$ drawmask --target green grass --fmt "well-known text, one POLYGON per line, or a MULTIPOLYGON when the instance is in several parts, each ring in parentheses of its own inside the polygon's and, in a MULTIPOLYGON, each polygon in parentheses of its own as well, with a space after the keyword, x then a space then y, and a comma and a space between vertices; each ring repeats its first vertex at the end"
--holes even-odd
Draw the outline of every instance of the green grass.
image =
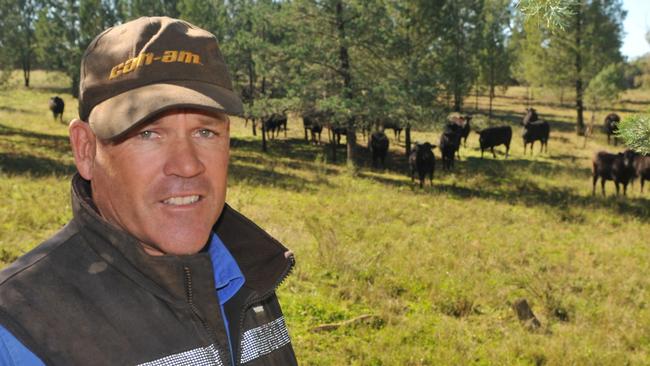
MULTIPOLYGON (((387 170, 371 170, 365 145, 359 150, 362 168, 357 176, 350 175, 343 162, 331 163, 328 147, 305 144, 299 120, 290 118, 288 139, 269 141, 269 154, 261 153, 259 139, 238 119, 232 125, 232 154, 228 201, 295 252, 298 266, 279 291, 296 353, 302 365, 645 365, 650 363, 650 255, 647 249, 650 236, 650 193, 640 194, 638 182, 626 197, 614 198, 612 182, 607 185, 608 197, 591 197, 590 158, 597 149, 621 150, 610 146, 599 131, 586 143, 575 135, 571 123, 575 113, 570 107, 561 107, 552 94, 539 96, 538 112, 553 124, 548 154, 524 155, 518 125, 524 106, 524 89, 512 88, 496 102, 498 119, 490 123, 511 123, 515 129, 510 159, 504 161, 501 147, 497 160, 488 155, 481 161, 476 133, 471 135, 453 174, 436 171, 433 187, 418 188, 407 177, 402 145, 393 140, 387 170), (526 298, 543 325, 539 331, 529 333, 517 320, 510 304, 519 298, 526 298), (333 331, 313 332, 315 326, 348 320, 364 314, 377 316, 371 321, 345 326, 333 331)), ((0 208, 0 261, 6 264, 53 233, 69 219, 69 176, 73 169, 64 126, 52 120, 46 100, 64 84, 46 83, 51 74, 35 74, 34 89, 26 90, 18 85, 0 93, 0 193, 8 199, 0 208)), ((647 109, 650 96, 631 91, 616 109, 623 115, 647 109)), ((437 142, 438 131, 415 131, 414 139, 437 142)), ((66 121, 75 116, 76 102, 66 93, 66 121)), ((479 99, 481 109, 486 106, 486 98, 479 99)))

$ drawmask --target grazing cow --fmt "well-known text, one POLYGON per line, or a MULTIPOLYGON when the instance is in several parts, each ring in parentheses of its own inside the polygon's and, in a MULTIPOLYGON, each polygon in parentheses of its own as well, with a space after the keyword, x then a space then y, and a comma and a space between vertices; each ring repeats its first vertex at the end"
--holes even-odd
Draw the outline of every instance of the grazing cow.
POLYGON ((619 193, 619 184, 623 184, 623 193, 625 196, 628 183, 633 180, 636 174, 634 163, 637 154, 631 150, 625 150, 624 152, 615 154, 609 153, 604 151, 600 151, 595 154, 592 160, 592 170, 593 184, 592 195, 595 195, 596 184, 599 178, 601 179, 602 195, 605 196, 605 183, 608 179, 614 181, 617 196, 619 193))
POLYGON ((344 127, 330 124, 328 125, 330 132, 330 141, 332 141, 336 143, 336 145, 340 145, 341 136, 343 135, 347 136, 347 127, 344 127))
POLYGON ((385 159, 388 151, 389 145, 389 141, 385 133, 380 131, 376 131, 371 135, 370 142, 370 148, 372 155, 373 167, 377 166, 378 161, 380 161, 383 168, 385 168, 385 159))
POLYGON ((441 135, 439 145, 442 157, 443 169, 450 170, 454 167, 454 159, 456 154, 459 149, 461 137, 462 127, 454 123, 448 123, 445 127, 441 135))
POLYGON ((650 156, 646 155, 637 155, 635 158, 634 164, 636 176, 640 178, 640 183, 641 187, 640 190, 642 194, 643 192, 645 179, 650 181, 650 156))
POLYGON ((60 122, 63 123, 62 117, 64 110, 65 105, 63 100, 59 97, 55 96, 50 98, 49 103, 49 108, 52 112, 53 113, 53 117, 56 121, 57 117, 59 117, 60 122))
POLYGON ((311 111, 303 114, 302 116, 305 135, 305 140, 308 141, 308 131, 310 132, 311 138, 311 142, 315 144, 321 144, 321 135, 324 123, 326 122, 327 117, 327 113, 322 111, 311 111))
POLYGON ((284 129, 284 133, 286 138, 287 128, 287 115, 283 112, 282 114, 274 113, 267 118, 263 120, 263 124, 264 132, 267 133, 267 138, 273 139, 278 136, 281 130, 284 129))
POLYGON ((463 141, 463 146, 467 147, 466 146, 466 141, 469 135, 471 127, 471 122, 472 116, 468 114, 461 116, 454 116, 450 118, 450 122, 453 122, 461 127, 461 138, 463 141))
POLYGON ((618 139, 616 133, 618 130, 618 124, 620 121, 620 116, 615 113, 610 113, 605 117, 604 124, 604 129, 607 136, 607 140, 610 145, 610 136, 614 135, 614 145, 617 146, 618 139))
POLYGON ((539 120, 539 118, 534 108, 530 107, 531 108, 526 108, 526 113, 522 121, 521 125, 524 126, 530 122, 534 122, 539 120))
POLYGON ((382 124, 384 129, 392 129, 394 133, 395 138, 399 141, 400 141, 400 136, 403 129, 402 127, 398 122, 390 120, 385 120, 382 124))
POLYGON ((414 180, 415 171, 418 173, 420 184, 420 188, 424 188, 423 187, 425 177, 428 173, 431 186, 433 185, 432 181, 435 168, 435 157, 433 150, 436 146, 427 142, 421 143, 416 142, 409 156, 409 164, 411 173, 412 183, 414 180))
POLYGON ((497 158, 493 148, 502 144, 506 146, 505 158, 508 158, 509 148, 512 136, 512 130, 510 126, 499 126, 495 127, 486 128, 477 132, 479 135, 479 142, 481 150, 481 158, 483 158, 483 154, 485 150, 489 148, 492 153, 494 158, 497 158))
POLYGON ((530 146, 531 156, 533 153, 533 146, 535 141, 539 140, 541 145, 540 148, 540 153, 545 149, 548 154, 548 141, 550 133, 550 126, 547 121, 539 120, 536 121, 531 122, 524 124, 522 132, 522 137, 524 144, 524 156, 526 153, 526 147, 530 142, 531 148, 530 146))

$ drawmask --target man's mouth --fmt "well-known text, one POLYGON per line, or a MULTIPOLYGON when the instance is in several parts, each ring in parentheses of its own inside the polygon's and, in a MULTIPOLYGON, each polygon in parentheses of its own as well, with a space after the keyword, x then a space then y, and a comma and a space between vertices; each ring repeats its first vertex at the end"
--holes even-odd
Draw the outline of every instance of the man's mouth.
POLYGON ((188 205, 199 201, 200 197, 199 195, 189 195, 191 196, 187 196, 171 197, 169 198, 164 200, 163 203, 165 204, 178 206, 179 205, 188 205))

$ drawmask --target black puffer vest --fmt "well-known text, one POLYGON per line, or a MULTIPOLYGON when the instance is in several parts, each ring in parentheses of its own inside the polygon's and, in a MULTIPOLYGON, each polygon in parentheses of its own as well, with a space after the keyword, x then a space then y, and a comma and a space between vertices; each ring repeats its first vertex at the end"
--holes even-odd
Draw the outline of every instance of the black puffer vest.
POLYGON ((216 293, 211 262, 207 253, 185 256, 167 256, 155 257, 147 255, 133 237, 109 224, 97 214, 90 197, 89 184, 77 175, 73 179, 72 200, 74 217, 59 233, 22 257, 0 273, 0 323, 47 365, 230 365, 233 358, 236 365, 295 365, 296 361, 275 290, 292 268, 294 260, 290 252, 252 222, 227 206, 213 228, 239 264, 246 280, 239 292, 224 305, 233 342, 231 355, 216 293))

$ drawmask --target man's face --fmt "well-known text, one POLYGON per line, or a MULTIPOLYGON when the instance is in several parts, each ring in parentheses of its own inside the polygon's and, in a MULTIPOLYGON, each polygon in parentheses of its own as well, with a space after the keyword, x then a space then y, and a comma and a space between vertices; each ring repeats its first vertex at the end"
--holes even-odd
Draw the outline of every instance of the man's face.
POLYGON ((227 115, 183 109, 177 109, 162 114, 117 142, 97 142, 91 180, 93 199, 103 217, 110 222, 135 236, 142 244, 147 253, 153 255, 184 255, 196 253, 202 249, 208 240, 211 228, 222 211, 225 202, 227 171, 229 155, 229 121, 227 115))

